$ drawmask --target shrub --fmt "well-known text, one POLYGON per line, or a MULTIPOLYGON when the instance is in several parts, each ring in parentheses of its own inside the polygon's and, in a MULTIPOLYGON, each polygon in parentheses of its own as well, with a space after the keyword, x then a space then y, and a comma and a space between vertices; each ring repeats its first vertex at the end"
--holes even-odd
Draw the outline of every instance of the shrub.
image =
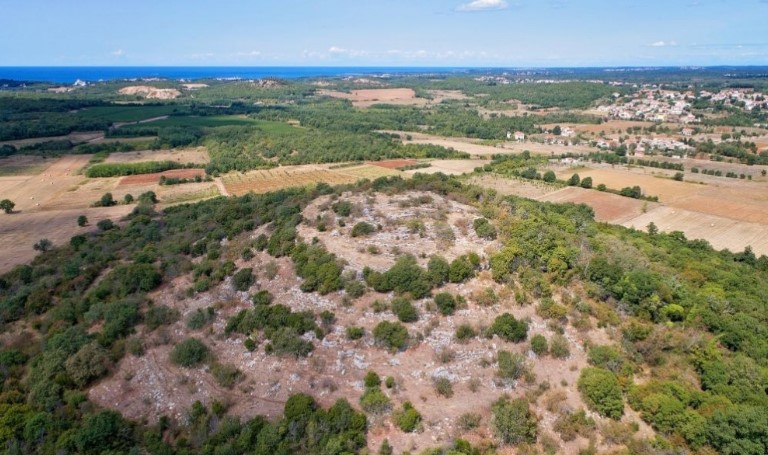
POLYGON ((361 327, 351 326, 346 328, 345 332, 348 339, 352 340, 356 340, 361 339, 364 335, 364 329, 361 327))
POLYGON ((573 440, 578 436, 588 438, 596 427, 595 421, 591 417, 587 416, 584 409, 581 409, 573 413, 568 412, 559 416, 555 422, 553 428, 560 436, 565 443, 573 440))
POLYGON ((550 345, 550 353, 553 357, 561 359, 566 358, 570 355, 569 345, 567 339, 563 335, 557 334, 552 338, 550 345))
POLYGON ((83 227, 87 225, 88 224, 88 220, 86 216, 84 215, 79 215, 77 219, 77 224, 79 227, 83 227))
POLYGON ((363 410, 368 413, 378 415, 385 413, 391 409, 391 400, 378 388, 369 388, 360 396, 360 405, 363 410))
POLYGON ((517 343, 524 341, 527 337, 528 325, 525 321, 518 321, 514 316, 509 313, 505 313, 495 318, 489 332, 493 335, 496 335, 505 340, 517 343))
POLYGON ((588 189, 592 188, 592 186, 593 182, 592 177, 585 177, 585 178, 581 180, 580 185, 583 188, 588 189))
POLYGON ((116 203, 114 199, 112 194, 108 192, 103 195, 102 196, 96 205, 102 207, 108 207, 116 205, 116 203))
POLYGON ((171 361, 176 364, 185 367, 192 367, 198 365, 207 359, 209 355, 209 351, 206 345, 200 341, 194 338, 188 338, 176 345, 171 352, 171 361))
POLYGON ((13 210, 15 206, 14 202, 8 199, 3 199, 0 203, 0 209, 2 209, 6 214, 10 214, 13 213, 13 210))
POLYGON ((464 413, 458 417, 457 422, 458 428, 464 431, 469 431, 479 427, 481 420, 481 415, 474 413, 464 413))
POLYGON ((569 179, 567 183, 568 183, 569 186, 578 186, 580 182, 580 178, 578 174, 573 174, 569 179))
POLYGON ((525 372, 527 367, 526 364, 526 358, 521 354, 502 350, 498 352, 497 356, 498 366, 498 374, 500 378, 507 380, 516 380, 522 376, 525 372))
POLYGON ((549 170, 544 173, 543 178, 544 182, 552 183, 556 181, 556 174, 551 170, 549 170))
POLYGON ((448 316, 448 315, 452 315, 455 311, 456 305, 456 301, 452 294, 448 293, 440 293, 435 296, 434 300, 437 307, 441 314, 448 316))
POLYGON ((421 414, 415 409, 410 401, 403 402, 402 410, 396 411, 393 415, 393 420, 400 429, 402 431, 407 433, 414 432, 418 427, 422 419, 421 414))
POLYGON ((176 322, 179 318, 179 312, 176 310, 164 305, 155 305, 150 307, 145 316, 145 322, 148 329, 154 330, 162 325, 168 325, 176 322))
POLYGON ((215 363, 211 368, 211 373, 219 385, 226 388, 231 389, 236 383, 242 379, 243 375, 239 369, 233 365, 215 363))
POLYGON ((578 382, 578 388, 585 402, 589 408, 603 416, 618 419, 623 415, 623 411, 624 405, 620 385, 616 376, 610 371, 600 368, 594 368, 590 367, 582 370, 578 382))
POLYGON ((407 298, 399 297, 392 300, 390 307, 392 311, 398 318, 402 322, 407 323, 416 322, 419 318, 418 312, 415 306, 407 298))
POLYGON ((472 277, 474 273, 474 268, 472 264, 466 256, 462 256, 453 260, 450 264, 449 277, 449 281, 453 283, 460 283, 472 277))
POLYGON ((88 383, 105 375, 112 363, 109 357, 109 353, 96 342, 92 342, 84 346, 75 354, 67 359, 65 363, 66 372, 76 385, 80 387, 85 387, 88 383))
POLYGON ((303 339, 297 335, 295 330, 289 327, 283 327, 271 332, 270 337, 270 341, 265 347, 265 352, 277 355, 291 355, 296 358, 305 357, 314 349, 314 345, 310 342, 303 339))
POLYGON ((488 219, 484 218, 479 218, 474 220, 473 225, 474 228, 478 237, 490 240, 496 239, 497 233, 495 227, 490 223, 488 219))
POLYGON ((206 310, 198 309, 190 314, 187 318, 186 324, 189 329, 193 330, 197 330, 201 328, 213 320, 214 316, 214 311, 213 307, 208 307, 206 310))
POLYGON ((457 340, 462 341, 467 341, 472 338, 476 337, 476 333, 472 326, 468 324, 461 324, 456 330, 456 336, 457 340))
POLYGON ((449 398, 453 396, 453 384, 448 378, 440 376, 441 377, 433 377, 433 386, 437 394, 445 397, 449 398))
POLYGON ((359 222, 355 224, 350 233, 351 237, 355 237, 366 236, 372 233, 376 230, 374 226, 366 222, 359 222))
POLYGON ((536 441, 537 427, 537 423, 535 418, 529 408, 528 402, 521 398, 515 399, 510 401, 507 397, 502 397, 492 405, 492 423, 495 435, 502 444, 516 445, 523 443, 532 443, 536 441))
POLYGON ((257 306, 262 305, 269 305, 273 300, 273 296, 269 291, 265 290, 259 290, 252 298, 253 304, 257 306))
POLYGON ((531 339, 531 350, 538 356, 545 355, 548 351, 548 345, 547 340, 542 334, 536 334, 531 339))
POLYGON ((427 273, 429 278, 433 285, 438 286, 447 282, 448 282, 450 275, 450 265, 446 259, 440 256, 435 255, 430 258, 427 265, 427 273))
POLYGON ((112 230, 115 226, 113 222, 109 219, 104 219, 97 222, 97 228, 102 231, 112 230))
POLYGON ((232 276, 232 283, 234 287, 237 291, 247 291, 253 284, 255 282, 252 268, 242 268, 232 276))
POLYGON ((376 325, 373 331, 374 340, 379 344, 384 346, 389 349, 396 350, 402 350, 406 348, 408 341, 408 332, 405 326, 399 323, 394 323, 387 321, 383 321, 376 325))
POLYGON ((249 352, 253 352, 256 349, 257 345, 256 341, 252 338, 249 337, 244 340, 244 346, 249 352))
POLYGON ((390 389, 394 388, 396 384, 395 381, 394 377, 390 376, 388 376, 385 381, 385 386, 389 389, 390 389))
POLYGON ((370 388, 378 388, 381 384, 381 380, 378 374, 373 371, 368 371, 364 379, 365 387, 370 388))

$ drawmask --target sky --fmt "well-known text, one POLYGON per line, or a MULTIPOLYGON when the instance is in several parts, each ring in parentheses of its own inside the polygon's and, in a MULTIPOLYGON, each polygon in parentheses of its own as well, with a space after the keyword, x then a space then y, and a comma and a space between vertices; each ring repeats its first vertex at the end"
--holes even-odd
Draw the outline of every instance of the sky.
POLYGON ((0 66, 383 66, 506 67, 768 65, 768 0, 215 0, 130 0, 0 0, 0 66))

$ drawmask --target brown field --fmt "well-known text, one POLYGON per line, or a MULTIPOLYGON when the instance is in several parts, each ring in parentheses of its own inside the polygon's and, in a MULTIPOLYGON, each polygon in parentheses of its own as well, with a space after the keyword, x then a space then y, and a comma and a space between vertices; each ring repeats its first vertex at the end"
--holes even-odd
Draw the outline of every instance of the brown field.
POLYGON ((349 93, 326 90, 320 90, 317 94, 331 97, 345 99, 352 101, 353 106, 359 108, 366 108, 376 104, 418 105, 426 105, 430 100, 421 98, 417 98, 414 90, 409 88, 388 88, 386 89, 367 89, 353 90, 349 93))
POLYGON ((174 150, 170 150, 123 152, 110 153, 104 163, 129 163, 149 161, 174 161, 184 163, 205 164, 210 161, 207 151, 202 146, 194 149, 174 150))
POLYGON ((511 195, 533 199, 538 199, 557 190, 557 187, 542 181, 535 181, 518 178, 508 178, 492 173, 485 173, 478 176, 474 176, 467 180, 468 184, 475 185, 496 190, 500 195, 511 195))
POLYGON ((43 157, 28 155, 15 155, 0 159, 0 177, 31 175, 36 175, 41 173, 50 165, 52 161, 43 157))
POLYGON ((105 208, 86 208, 74 210, 56 210, 14 213, 10 215, 0 214, 0 243, 4 252, 0 257, 0 273, 7 272, 15 266, 29 262, 39 253, 32 248, 36 242, 44 238, 50 239, 55 246, 67 245, 72 236, 94 230, 97 222, 103 219, 110 219, 115 222, 130 212, 134 206, 124 205, 105 208), (89 221, 89 226, 83 227, 78 227, 76 222, 79 215, 85 215, 89 221))
POLYGON ((447 175, 459 175, 473 172, 475 168, 482 166, 489 163, 489 160, 476 159, 471 160, 435 160, 429 161, 430 167, 410 170, 404 172, 407 174, 424 173, 428 174, 441 172, 447 175))
POLYGON ((621 224, 630 220, 642 214, 644 210, 648 210, 659 205, 659 204, 624 197, 618 195, 575 187, 567 187, 537 198, 538 200, 542 201, 558 203, 570 203, 579 204, 583 203, 593 208, 596 220, 617 224, 621 224))
POLYGON ((120 180, 119 184, 120 186, 129 185, 143 185, 157 183, 162 175, 168 178, 191 179, 198 176, 203 177, 205 176, 205 169, 175 169, 157 173, 132 175, 124 177, 120 180))
MULTIPOLYGON (((551 129, 558 125, 562 127, 569 127, 578 132, 593 133, 597 134, 601 132, 609 133, 615 130, 625 134, 627 129, 631 127, 642 127, 646 128, 656 124, 652 122, 620 120, 611 120, 598 124, 565 123, 555 124, 542 124, 541 127, 547 129, 551 129)), ((673 128, 677 126, 676 124, 665 124, 673 128)))
POLYGON ((397 170, 385 167, 372 165, 373 164, 365 164, 363 165, 353 166, 336 169, 332 171, 355 178, 355 180, 365 179, 374 180, 380 177, 385 177, 399 175, 403 175, 403 173, 397 170))
MULTIPOLYGON (((659 196, 661 205, 647 203, 648 212, 637 214, 637 204, 645 204, 639 201, 616 199, 616 205, 624 206, 625 214, 617 207, 613 209, 609 199, 611 195, 589 191, 601 195, 584 198, 572 196, 569 202, 585 202, 594 207, 598 218, 628 226, 644 228, 652 221, 663 231, 676 230, 682 231, 690 238, 700 238, 708 240, 715 247, 739 251, 751 244, 756 254, 768 254, 768 198, 768 183, 762 179, 751 181, 686 173, 686 179, 694 179, 705 183, 678 182, 668 178, 660 178, 653 175, 669 175, 675 171, 641 168, 612 167, 605 165, 586 168, 557 168, 556 172, 561 179, 567 179, 574 173, 578 173, 582 179, 587 176, 593 177, 593 186, 603 183, 613 189, 639 185, 646 194, 659 196)), ((557 195, 548 195, 542 200, 554 200, 557 195)))
POLYGON ((386 131, 388 133, 398 134, 404 139, 402 143, 427 144, 437 145, 468 153, 475 157, 488 157, 495 154, 501 154, 520 153, 527 150, 533 154, 551 156, 569 153, 585 154, 595 151, 587 146, 569 146, 544 144, 528 141, 524 142, 502 141, 495 146, 482 144, 480 140, 469 138, 448 138, 416 132, 386 131), (408 135, 412 139, 405 139, 408 135))
POLYGON ((390 169, 395 169, 416 164, 417 162, 416 160, 406 159, 395 159, 391 160, 376 161, 368 162, 370 165, 382 167, 390 169))
POLYGON ((230 173, 220 178, 228 195, 241 195, 251 192, 259 194, 286 188, 313 185, 319 182, 324 182, 332 185, 354 182, 358 179, 350 175, 316 166, 311 165, 307 166, 297 166, 283 167, 267 170, 252 171, 245 173, 230 173))

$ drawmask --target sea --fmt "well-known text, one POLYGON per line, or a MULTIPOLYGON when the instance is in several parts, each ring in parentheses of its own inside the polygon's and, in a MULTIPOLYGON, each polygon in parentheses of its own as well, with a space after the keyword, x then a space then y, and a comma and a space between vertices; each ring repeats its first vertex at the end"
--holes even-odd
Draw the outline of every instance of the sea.
POLYGON ((178 80, 221 79, 241 79, 245 80, 271 78, 291 79, 325 77, 364 76, 378 76, 412 74, 449 73, 465 73, 472 70, 468 68, 412 67, 202 67, 198 66, 186 67, 94 67, 0 67, 0 80, 5 80, 70 84, 76 81, 92 82, 125 79, 148 79, 152 78, 178 80))

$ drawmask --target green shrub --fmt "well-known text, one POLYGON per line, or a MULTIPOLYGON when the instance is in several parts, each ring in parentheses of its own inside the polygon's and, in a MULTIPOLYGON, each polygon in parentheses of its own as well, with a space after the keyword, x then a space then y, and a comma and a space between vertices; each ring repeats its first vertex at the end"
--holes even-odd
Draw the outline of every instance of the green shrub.
POLYGON ((209 351, 206 345, 200 341, 194 338, 188 338, 176 345, 171 352, 171 361, 176 364, 185 367, 193 367, 198 365, 209 358, 209 351))
POLYGON ((107 373, 112 363, 109 357, 109 353, 96 342, 92 342, 84 346, 75 354, 67 359, 65 363, 65 368, 67 373, 74 383, 80 387, 84 387, 90 382, 103 376, 107 373))
POLYGON ((372 225, 366 222, 359 222, 355 224, 350 233, 351 237, 357 237, 366 236, 374 232, 375 232, 376 228, 372 225))
POLYGON ((378 388, 381 384, 381 380, 378 374, 373 371, 368 371, 364 379, 365 387, 370 388, 378 388))
POLYGON ((178 311, 167 306, 163 305, 152 305, 147 312, 145 316, 145 323, 149 330, 154 330, 163 325, 169 325, 177 321, 180 315, 178 311))
POLYGON ((547 354, 548 350, 548 345, 547 340, 542 334, 536 334, 531 339, 531 349, 537 356, 541 356, 547 354))
POLYGON ((190 314, 187 318, 186 323, 188 328, 192 330, 198 330, 213 320, 215 313, 213 307, 208 307, 206 310, 198 309, 190 314))
POLYGON ((498 371, 498 376, 503 379, 508 380, 517 380, 526 372, 527 366, 526 358, 521 354, 502 350, 497 353, 498 371))
POLYGON ((427 266, 427 272, 429 279, 434 286, 438 286, 448 282, 450 277, 450 263, 445 258, 435 255, 429 259, 427 266))
POLYGON ((434 300, 437 307, 441 314, 448 316, 454 314, 456 307, 456 300, 451 293, 440 293, 434 296, 434 300))
POLYGON ((273 296, 269 291, 265 290, 259 290, 252 298, 253 304, 257 306, 262 305, 269 305, 273 300, 273 296))
POLYGON ((409 335, 406 327, 399 323, 394 323, 387 321, 382 321, 376 325, 373 331, 374 340, 379 344, 391 350, 402 350, 407 347, 409 335))
POLYGON ((332 209, 338 216, 343 217, 348 217, 351 213, 353 206, 349 201, 339 201, 332 204, 332 209))
POLYGON ((467 324, 461 324, 456 330, 456 336, 457 340, 464 342, 470 340, 468 339, 474 338, 477 334, 475 330, 473 329, 471 325, 467 324))
POLYGON ((528 402, 521 398, 515 399, 510 401, 507 397, 502 397, 492 405, 492 423, 495 435, 503 445, 516 445, 524 443, 531 443, 535 442, 537 433, 537 423, 535 417, 529 408, 528 402))
POLYGON ((243 375, 241 371, 236 367, 234 365, 214 363, 211 368, 211 373, 214 377, 219 385, 226 388, 231 389, 236 383, 242 379, 243 375))
POLYGON ((474 413, 464 413, 458 417, 457 422, 457 427, 463 431, 470 431, 474 429, 479 427, 481 420, 481 415, 474 413))
POLYGON ((246 291, 252 286, 255 281, 252 268, 242 268, 232 276, 232 283, 234 287, 237 291, 246 291))
POLYGON ((402 322, 407 323, 416 322, 419 318, 418 310, 416 308, 408 299, 402 297, 398 297, 393 299, 390 305, 391 310, 398 318, 402 322))
POLYGON ((433 377, 433 386, 437 394, 448 398, 452 397, 454 393, 453 390, 453 386, 452 382, 448 378, 441 376, 437 377, 433 377))
POLYGON ((621 390, 619 382, 616 376, 610 371, 600 368, 594 368, 590 367, 582 370, 578 383, 578 388, 585 402, 589 408, 603 416, 618 419, 623 415, 624 404, 621 390))
POLYGON ((492 240, 496 239, 497 233, 495 227, 490 223, 488 219, 484 218, 479 218, 474 220, 473 225, 474 228, 478 237, 483 238, 488 240, 492 240))
POLYGON ((570 354, 569 344, 567 339, 563 335, 557 334, 552 337, 550 344, 550 354, 554 357, 560 359, 567 358, 570 354))
POLYGON ((413 432, 418 428, 422 418, 421 414, 415 409, 410 401, 403 402, 402 410, 399 410, 393 413, 393 419, 395 423, 400 429, 402 431, 408 433, 413 432))
POLYGON ((347 338, 351 340, 356 340, 361 339, 364 335, 365 331, 362 327, 352 326, 348 326, 345 330, 347 338))
POLYGON ((270 341, 265 347, 265 352, 277 355, 291 355, 297 358, 306 357, 315 348, 312 343, 301 338, 296 334, 295 330, 289 327, 284 327, 270 332, 270 341))
POLYGON ((379 415, 388 412, 391 408, 391 400, 378 388, 369 388, 360 396, 360 404, 362 409, 369 414, 379 415))
POLYGON ((527 337, 528 325, 525 321, 518 321, 515 317, 508 312, 496 317, 489 330, 491 335, 496 335, 505 340, 517 343, 524 341, 527 337))
POLYGON ((595 421, 591 417, 587 416, 584 409, 580 409, 574 413, 568 412, 563 414, 558 417, 554 424, 553 429, 560 435, 561 439, 565 442, 573 441, 578 436, 589 438, 596 427, 595 421))

